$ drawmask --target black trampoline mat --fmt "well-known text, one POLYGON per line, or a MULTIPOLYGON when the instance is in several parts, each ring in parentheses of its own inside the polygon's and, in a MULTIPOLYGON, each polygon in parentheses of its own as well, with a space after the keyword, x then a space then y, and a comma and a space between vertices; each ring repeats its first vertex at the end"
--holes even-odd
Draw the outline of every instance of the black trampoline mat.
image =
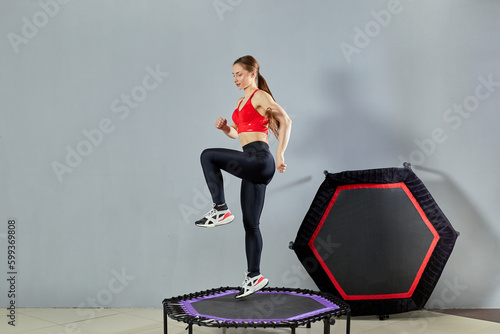
POLYGON ((235 299, 235 295, 239 292, 236 290, 229 290, 229 291, 192 300, 182 301, 183 307, 187 314, 218 320, 243 321, 275 321, 279 322, 289 320, 297 320, 317 314, 334 310, 339 308, 339 306, 317 295, 303 294, 298 294, 286 292, 258 292, 250 296, 243 299, 235 299))
POLYGON ((315 240, 315 246, 319 255, 344 291, 348 296, 359 295, 379 295, 399 293, 407 293, 414 282, 433 241, 434 236, 409 198, 400 187, 376 189, 367 188, 343 190, 339 192, 335 202, 315 240), (331 250, 325 244, 337 246, 331 250))

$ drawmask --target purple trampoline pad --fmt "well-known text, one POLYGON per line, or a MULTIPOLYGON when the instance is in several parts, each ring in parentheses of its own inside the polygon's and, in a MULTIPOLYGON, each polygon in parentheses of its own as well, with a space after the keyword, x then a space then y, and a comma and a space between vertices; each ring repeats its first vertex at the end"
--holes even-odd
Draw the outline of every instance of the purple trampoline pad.
POLYGON ((300 293, 283 291, 279 292, 275 291, 260 291, 248 298, 242 299, 235 299, 235 295, 239 292, 236 290, 227 290, 211 295, 198 297, 193 299, 181 301, 180 303, 185 312, 190 316, 208 318, 221 321, 254 322, 272 322, 295 321, 340 309, 340 307, 334 303, 318 295, 300 293))
POLYGON ((167 318, 169 317, 177 321, 187 323, 190 334, 194 324, 201 326, 224 328, 253 327, 271 328, 284 327, 289 327, 294 334, 297 327, 310 324, 320 320, 324 321, 324 334, 330 334, 330 326, 335 323, 334 317, 347 316, 346 333, 350 334, 350 307, 345 302, 330 294, 317 291, 302 289, 276 288, 266 288, 254 294, 243 299, 236 299, 235 295, 239 292, 239 287, 222 287, 188 294, 163 300, 164 312, 164 334, 168 334, 167 318))

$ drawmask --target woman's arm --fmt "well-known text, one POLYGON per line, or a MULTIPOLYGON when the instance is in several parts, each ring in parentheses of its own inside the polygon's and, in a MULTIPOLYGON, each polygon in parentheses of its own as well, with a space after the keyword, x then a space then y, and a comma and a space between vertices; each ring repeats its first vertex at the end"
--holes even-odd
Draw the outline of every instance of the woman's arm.
POLYGON ((276 156, 276 167, 279 172, 282 173, 286 170, 286 165, 284 155, 286 149, 289 141, 291 131, 292 123, 291 119, 283 108, 277 103, 274 100, 270 95, 262 91, 258 91, 254 96, 258 97, 255 102, 266 111, 269 107, 273 116, 280 122, 278 142, 279 140, 276 156))
POLYGON ((286 165, 284 155, 286 149, 289 141, 291 131, 292 121, 282 107, 275 103, 275 106, 271 106, 271 111, 274 116, 280 122, 278 142, 278 146, 276 155, 277 159, 276 163, 276 167, 281 174, 286 170, 286 165))
POLYGON ((227 125, 227 120, 221 117, 220 117, 216 120, 215 127, 220 130, 221 130, 229 137, 233 139, 239 138, 238 137, 238 133, 235 125, 234 124, 230 126, 227 125))

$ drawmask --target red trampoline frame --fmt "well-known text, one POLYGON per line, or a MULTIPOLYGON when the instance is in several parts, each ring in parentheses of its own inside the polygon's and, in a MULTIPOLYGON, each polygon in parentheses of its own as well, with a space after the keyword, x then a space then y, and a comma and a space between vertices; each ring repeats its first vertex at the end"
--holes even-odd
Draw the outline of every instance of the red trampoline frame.
POLYGON ((404 182, 380 184, 358 184, 338 186, 327 207, 321 219, 308 244, 320 264, 344 300, 372 300, 381 299, 404 298, 408 298, 412 296, 419 282, 423 272, 440 238, 435 228, 430 222, 419 204, 404 182), (403 293, 368 295, 348 295, 342 288, 320 255, 314 244, 314 243, 340 192, 344 190, 359 189, 365 189, 367 188, 379 189, 396 188, 401 188, 406 194, 416 209, 425 224, 434 236, 431 244, 410 288, 407 292, 403 293))

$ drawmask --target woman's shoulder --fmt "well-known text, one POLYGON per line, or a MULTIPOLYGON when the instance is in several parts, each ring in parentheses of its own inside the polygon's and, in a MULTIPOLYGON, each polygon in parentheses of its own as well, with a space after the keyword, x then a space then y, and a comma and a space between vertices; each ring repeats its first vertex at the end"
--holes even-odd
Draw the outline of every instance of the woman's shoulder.
POLYGON ((262 102, 262 103, 267 101, 272 100, 272 98, 270 94, 263 90, 259 89, 254 93, 253 97, 256 98, 256 102, 262 102))
POLYGON ((267 96, 271 96, 267 92, 261 89, 257 89, 254 94, 254 96, 262 97, 267 96))

